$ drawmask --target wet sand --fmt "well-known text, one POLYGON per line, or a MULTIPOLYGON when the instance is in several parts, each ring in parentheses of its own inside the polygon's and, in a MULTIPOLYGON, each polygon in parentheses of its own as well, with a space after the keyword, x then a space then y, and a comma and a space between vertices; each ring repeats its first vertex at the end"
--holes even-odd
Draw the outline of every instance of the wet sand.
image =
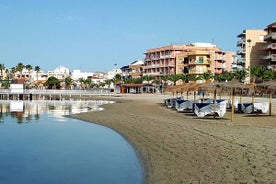
MULTIPOLYGON (((230 122, 230 111, 223 118, 213 119, 210 117, 201 119, 197 118, 191 113, 180 113, 168 108, 164 107, 162 100, 169 97, 164 95, 123 95, 116 97, 99 97, 102 99, 113 100, 117 103, 104 105, 105 111, 83 113, 74 115, 74 117, 87 121, 94 122, 111 128, 117 131, 121 134, 132 144, 141 160, 145 171, 145 183, 154 184, 160 184, 201 183, 275 183, 276 179, 276 99, 273 99, 273 107, 272 116, 262 115, 255 115, 235 114, 234 122, 230 122)), ((245 98, 244 101, 250 101, 250 98, 245 98)), ((269 101, 265 98, 258 101, 269 101)))

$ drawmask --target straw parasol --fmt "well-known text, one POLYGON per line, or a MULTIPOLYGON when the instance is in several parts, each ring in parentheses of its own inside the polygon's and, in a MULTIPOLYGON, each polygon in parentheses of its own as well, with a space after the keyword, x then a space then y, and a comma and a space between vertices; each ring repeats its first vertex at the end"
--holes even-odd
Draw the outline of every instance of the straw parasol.
POLYGON ((276 81, 274 80, 269 80, 271 81, 267 81, 260 83, 256 84, 256 91, 263 94, 269 94, 269 114, 271 117, 272 107, 272 95, 276 93, 276 81))
MULTIPOLYGON (((228 82, 219 82, 209 83, 202 85, 202 87, 210 92, 213 92, 214 96, 214 108, 217 106, 215 105, 217 92, 230 92, 231 96, 232 105, 231 110, 231 120, 233 123, 234 119, 234 102, 235 94, 238 92, 240 92, 240 104, 241 102, 241 98, 244 90, 246 90, 249 94, 249 91, 252 95, 252 103, 254 103, 254 98, 255 86, 254 84, 246 85, 243 83, 239 82, 239 81, 234 79, 228 82)), ((252 108, 254 108, 253 106, 252 108)))
MULTIPOLYGON (((215 82, 211 83, 206 83, 201 85, 200 87, 201 89, 206 91, 208 92, 212 92, 214 96, 213 98, 214 110, 212 111, 216 112, 216 106, 217 92, 220 91, 221 93, 222 89, 223 83, 218 82, 215 82)), ((214 119, 216 116, 215 112, 213 115, 214 119)))

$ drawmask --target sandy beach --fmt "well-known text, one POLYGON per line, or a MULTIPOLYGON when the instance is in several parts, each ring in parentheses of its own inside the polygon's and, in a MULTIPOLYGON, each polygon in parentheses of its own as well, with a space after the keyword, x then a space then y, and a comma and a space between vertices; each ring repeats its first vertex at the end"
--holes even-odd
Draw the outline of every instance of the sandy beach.
MULTIPOLYGON (((113 104, 104 105, 104 111, 83 113, 74 115, 74 117, 87 121, 97 123, 112 128, 121 134, 132 144, 141 160, 144 169, 145 179, 144 183, 153 184, 157 184, 206 183, 276 183, 276 99, 273 99, 273 107, 272 116, 264 115, 256 115, 236 114, 233 122, 230 121, 230 111, 222 118, 213 119, 210 117, 201 119, 197 118, 191 113, 181 113, 163 106, 163 99, 170 97, 166 95, 150 95, 123 95, 116 97, 98 97, 98 98, 117 101, 113 104)), ((265 97, 255 101, 269 101, 265 97)), ((250 97, 243 100, 250 101, 250 97)))

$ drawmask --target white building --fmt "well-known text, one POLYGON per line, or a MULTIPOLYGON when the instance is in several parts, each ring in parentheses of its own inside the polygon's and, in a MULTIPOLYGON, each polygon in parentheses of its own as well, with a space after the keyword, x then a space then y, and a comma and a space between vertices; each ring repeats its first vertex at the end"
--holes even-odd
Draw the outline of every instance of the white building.
POLYGON ((69 76, 70 76, 70 70, 67 68, 63 66, 59 66, 59 67, 53 70, 54 71, 49 71, 47 72, 48 78, 51 77, 55 77, 60 80, 64 79, 69 76))
POLYGON ((79 70, 73 70, 73 72, 71 74, 71 78, 75 81, 79 80, 81 78, 85 79, 92 78, 92 76, 95 74, 92 72, 82 72, 79 70))
POLYGON ((113 69, 107 73, 107 79, 113 79, 117 74, 122 75, 122 70, 118 68, 119 69, 113 69))

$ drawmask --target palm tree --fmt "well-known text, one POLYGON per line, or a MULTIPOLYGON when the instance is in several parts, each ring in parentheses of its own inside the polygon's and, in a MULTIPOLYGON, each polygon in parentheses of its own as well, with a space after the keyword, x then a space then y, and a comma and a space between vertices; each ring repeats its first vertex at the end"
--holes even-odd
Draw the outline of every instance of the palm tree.
POLYGON ((265 80, 263 79, 271 80, 276 79, 276 71, 271 69, 266 69, 263 74, 262 79, 265 80))
POLYGON ((148 85, 150 81, 154 79, 154 76, 150 75, 143 75, 142 77, 143 81, 147 81, 148 85))
POLYGON ((121 75, 117 74, 116 74, 112 80, 114 87, 114 93, 116 93, 116 85, 120 80, 121 82, 121 75))
POLYGON ((240 70, 242 71, 238 71, 234 73, 234 78, 238 80, 240 81, 238 82, 242 82, 248 75, 248 72, 245 70, 240 70))
POLYGON ((3 70, 5 70, 5 68, 4 64, 0 64, 1 78, 2 80, 3 76, 3 70))
POLYGON ((204 79, 207 84, 212 78, 213 80, 214 76, 211 72, 207 72, 203 74, 202 75, 202 79, 204 79))
POLYGON ((73 84, 73 79, 70 77, 66 77, 65 80, 65 89, 71 89, 71 85, 73 84))
POLYGON ((20 78, 22 78, 22 72, 24 68, 25 67, 23 63, 19 62, 21 63, 18 63, 16 67, 16 71, 19 71, 20 73, 20 78))
POLYGON ((14 78, 16 72, 16 68, 14 67, 13 66, 10 70, 9 74, 9 78, 12 79, 14 78))
POLYGON ((84 80, 85 87, 86 89, 89 88, 93 88, 94 86, 93 85, 93 81, 91 79, 88 79, 84 80))
POLYGON ((188 79, 186 80, 191 81, 195 83, 197 80, 197 76, 192 74, 188 75, 187 76, 188 79))
POLYGON ((38 74, 41 69, 39 66, 35 66, 34 70, 36 71, 37 76, 36 77, 38 81, 38 74))
POLYGON ((110 78, 109 80, 105 80, 105 83, 108 87, 109 89, 112 82, 112 80, 110 78))
POLYGON ((84 89, 85 79, 83 78, 79 78, 79 81, 81 85, 81 89, 84 89))
POLYGON ((25 67, 28 71, 28 75, 29 77, 27 78, 30 78, 30 71, 33 69, 31 65, 29 64, 28 63, 25 67))
POLYGON ((181 79, 180 76, 182 75, 178 74, 173 74, 168 76, 169 80, 173 82, 174 85, 176 85, 176 82, 181 79))
POLYGON ((182 80, 183 84, 184 83, 188 82, 187 78, 188 80, 187 74, 180 74, 179 76, 179 80, 182 80))

